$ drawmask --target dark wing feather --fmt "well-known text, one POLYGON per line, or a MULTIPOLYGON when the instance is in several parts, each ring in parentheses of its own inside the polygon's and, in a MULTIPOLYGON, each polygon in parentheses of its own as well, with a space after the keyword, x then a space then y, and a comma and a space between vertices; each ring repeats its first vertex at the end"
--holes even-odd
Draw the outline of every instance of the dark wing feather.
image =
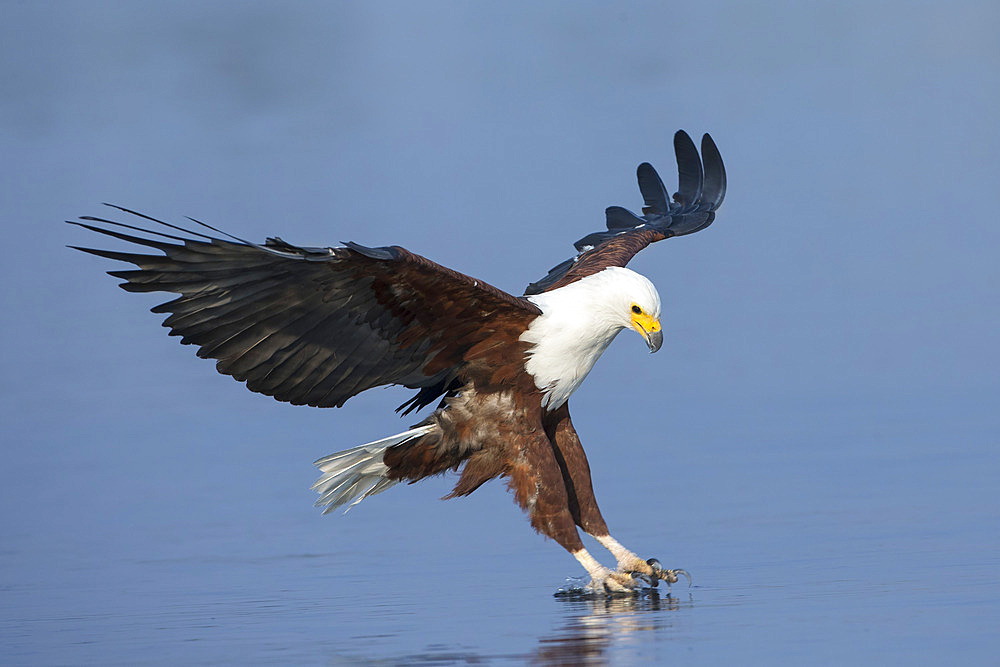
POLYGON ((446 392, 462 373, 465 353, 498 329, 482 323, 514 322, 526 325, 541 312, 533 304, 399 247, 369 248, 352 243, 336 248, 302 248, 273 237, 262 246, 231 237, 224 239, 183 229, 125 209, 118 209, 181 232, 184 236, 89 216, 73 223, 95 232, 161 252, 157 255, 78 247, 91 254, 136 265, 139 269, 109 272, 125 281, 120 287, 133 292, 169 291, 180 296, 153 308, 153 312, 170 314, 163 323, 186 344, 198 345, 198 356, 217 359, 217 370, 246 383, 249 389, 292 403, 325 407, 342 405, 349 397, 375 386, 398 383, 422 391, 406 405, 420 408, 446 392), (142 237, 118 229, 142 232, 142 237))
POLYGON ((644 198, 645 205, 642 210, 645 215, 653 214, 662 215, 668 212, 670 196, 658 174, 650 163, 643 162, 637 169, 637 177, 640 190, 644 198))
POLYGON ((658 174, 649 163, 642 163, 637 170, 638 184, 644 200, 643 215, 639 216, 617 205, 606 209, 606 231, 595 232, 580 239, 574 244, 578 254, 554 267, 545 277, 527 287, 524 294, 532 295, 561 287, 611 266, 625 266, 634 255, 651 243, 670 237, 694 233, 710 225, 725 196, 726 182, 725 168, 717 148, 708 133, 702 137, 701 157, 691 138, 683 131, 678 131, 673 138, 678 170, 678 190, 671 200, 658 174))

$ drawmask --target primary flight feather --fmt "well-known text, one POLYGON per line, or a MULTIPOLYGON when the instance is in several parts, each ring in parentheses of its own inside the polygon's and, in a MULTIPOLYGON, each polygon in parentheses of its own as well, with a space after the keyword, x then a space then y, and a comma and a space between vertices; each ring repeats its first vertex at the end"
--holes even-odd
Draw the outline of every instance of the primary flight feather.
POLYGON ((519 298, 397 246, 370 248, 354 243, 325 248, 299 247, 271 237, 259 246, 193 221, 220 236, 189 230, 117 206, 117 210, 158 226, 151 228, 88 216, 72 224, 159 252, 139 253, 78 247, 85 252, 135 265, 136 269, 110 272, 128 292, 171 292, 180 295, 152 309, 169 315, 163 323, 182 343, 197 345, 199 357, 216 359, 218 371, 244 382, 250 390, 301 406, 338 407, 354 395, 379 385, 398 384, 418 391, 399 408, 405 414, 437 402, 436 410, 408 431, 318 459, 323 474, 314 486, 324 511, 356 503, 401 481, 412 482, 450 470, 462 470, 450 497, 469 494, 491 478, 505 477, 519 505, 528 512, 533 527, 566 548, 588 570, 594 590, 626 591, 639 585, 639 579, 675 581, 678 571, 662 569, 655 559, 643 560, 611 537, 594 497, 586 455, 570 419, 568 400, 614 337, 626 327, 642 335, 652 353, 662 346, 659 295, 648 279, 624 267, 633 256, 652 242, 697 231, 710 225, 726 191, 725 166, 711 137, 703 135, 700 154, 688 135, 679 130, 674 139, 679 176, 678 191, 671 197, 651 164, 640 164, 637 175, 644 202, 641 217, 619 206, 606 209, 607 230, 589 234, 574 244, 578 254, 554 267, 519 298), (585 550, 577 528, 596 538, 617 560, 617 570, 604 567, 585 550))

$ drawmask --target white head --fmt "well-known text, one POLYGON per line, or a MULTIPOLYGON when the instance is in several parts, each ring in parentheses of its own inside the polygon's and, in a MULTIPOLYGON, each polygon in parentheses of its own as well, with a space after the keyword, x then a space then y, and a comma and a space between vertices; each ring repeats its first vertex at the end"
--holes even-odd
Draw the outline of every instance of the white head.
POLYGON ((607 346, 622 329, 631 328, 641 334, 652 352, 658 351, 662 343, 662 332, 659 320, 661 307, 659 295, 650 281, 641 275, 623 267, 610 267, 561 288, 529 297, 543 312, 521 336, 521 340, 533 343, 525 368, 533 375, 536 385, 546 393, 542 403, 552 409, 564 403, 580 384, 607 346))

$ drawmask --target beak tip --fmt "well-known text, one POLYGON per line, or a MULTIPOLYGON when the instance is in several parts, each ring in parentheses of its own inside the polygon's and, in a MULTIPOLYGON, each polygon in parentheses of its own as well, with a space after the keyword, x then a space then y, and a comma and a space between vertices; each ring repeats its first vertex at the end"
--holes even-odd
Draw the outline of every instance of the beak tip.
POLYGON ((663 336, 662 331, 657 331, 649 334, 647 338, 647 344, 651 354, 657 352, 661 348, 663 341, 663 336))

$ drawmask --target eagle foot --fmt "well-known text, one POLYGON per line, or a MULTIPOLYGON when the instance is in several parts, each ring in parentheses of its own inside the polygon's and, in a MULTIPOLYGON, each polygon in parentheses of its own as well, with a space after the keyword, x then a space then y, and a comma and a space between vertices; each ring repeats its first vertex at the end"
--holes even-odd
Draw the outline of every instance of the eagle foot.
POLYGON ((641 587, 641 582, 627 572, 617 572, 603 567, 600 571, 594 572, 589 586, 595 594, 633 593, 641 587))
POLYGON ((669 585, 678 582, 679 575, 683 575, 688 581, 689 588, 692 584, 692 579, 690 575, 686 570, 680 569, 664 569, 658 560, 654 558, 650 558, 644 563, 645 567, 625 573, 643 580, 651 587, 656 588, 661 580, 669 585))

